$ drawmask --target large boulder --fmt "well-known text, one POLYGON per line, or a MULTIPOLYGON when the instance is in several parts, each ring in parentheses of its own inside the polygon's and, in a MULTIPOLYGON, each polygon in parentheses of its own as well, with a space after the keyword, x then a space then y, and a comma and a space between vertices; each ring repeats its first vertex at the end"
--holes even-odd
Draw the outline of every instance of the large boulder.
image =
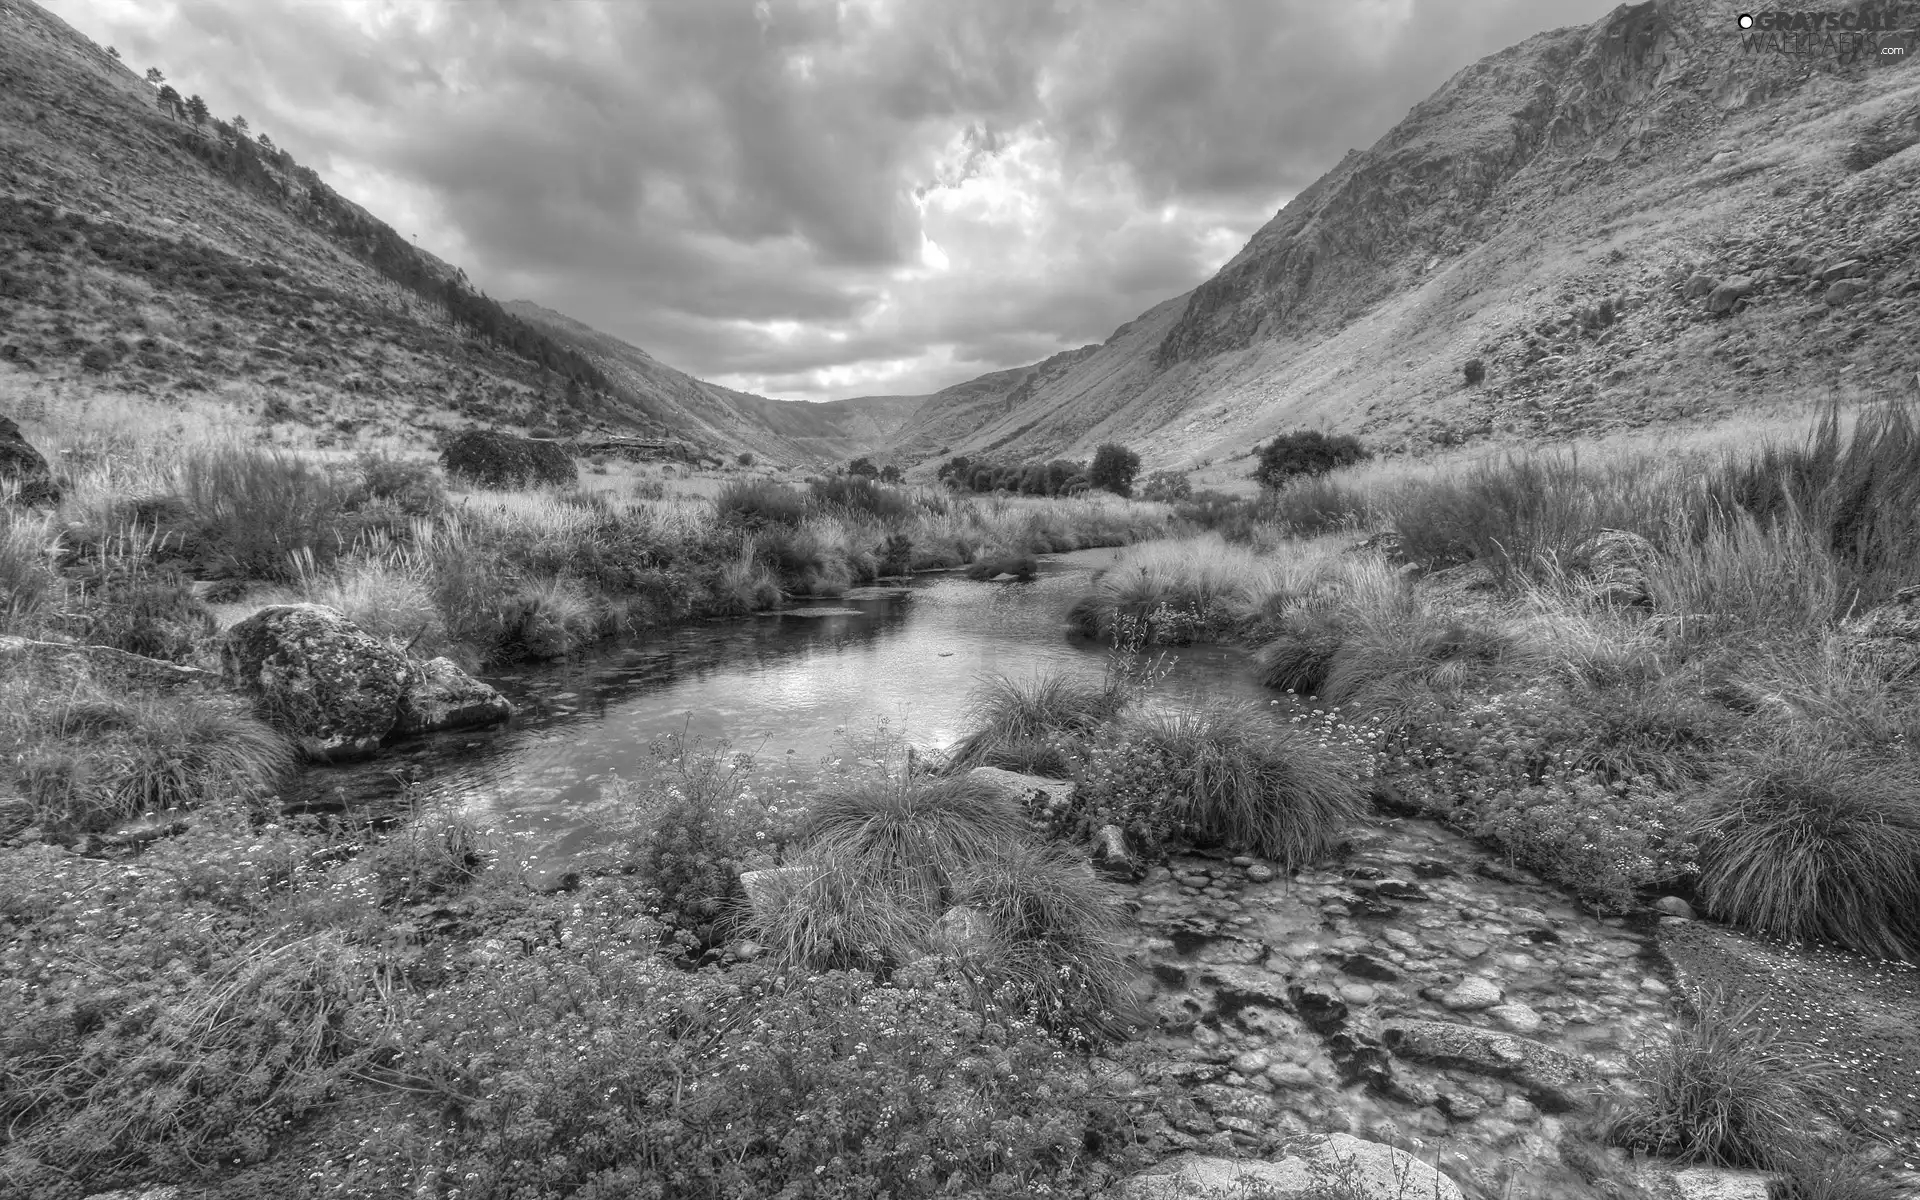
POLYGON ((470 676, 448 658, 437 657, 412 669, 399 700, 393 733, 405 735, 474 728, 508 719, 514 711, 512 703, 493 687, 470 676))
POLYGON ((1648 572, 1657 562, 1658 554, 1652 543, 1641 535, 1625 530, 1604 529, 1575 548, 1567 565, 1570 573, 1585 580, 1594 596, 1606 603, 1642 607, 1651 606, 1648 572))
POLYGON ((567 448, 560 443, 527 439, 495 431, 473 430, 457 435, 446 444, 441 455, 442 465, 450 477, 484 487, 509 489, 541 485, 571 486, 578 483, 578 469, 567 448))
POLYGON ((28 505, 52 505, 59 501, 61 493, 45 457, 26 440, 15 421, 0 416, 0 484, 11 484, 17 487, 16 502, 28 505))
POLYGON ((267 719, 292 738, 305 756, 318 761, 339 761, 371 755, 395 728, 401 700, 411 675, 406 658, 329 607, 312 603, 268 606, 229 629, 222 654, 223 675, 239 692, 252 698, 267 719))

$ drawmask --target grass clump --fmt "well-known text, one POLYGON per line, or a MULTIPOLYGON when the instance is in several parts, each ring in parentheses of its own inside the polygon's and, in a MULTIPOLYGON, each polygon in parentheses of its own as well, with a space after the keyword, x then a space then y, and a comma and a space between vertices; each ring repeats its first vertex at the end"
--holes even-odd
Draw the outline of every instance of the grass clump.
POLYGON ((799 831, 815 848, 830 847, 868 865, 878 877, 906 882, 929 902, 944 906, 954 901, 954 873, 971 870, 1032 832, 1025 813, 999 790, 963 776, 929 780, 908 786, 888 781, 832 792, 814 801, 799 831))
POLYGON ((216 565, 228 573, 247 578, 289 580, 295 575, 290 556, 303 550, 320 565, 330 565, 345 546, 345 516, 353 500, 352 490, 322 467, 290 452, 249 447, 200 447, 185 451, 178 468, 181 495, 196 518, 200 537, 216 565))
POLYGON ((1828 745, 1800 745, 1759 752, 1719 791, 1699 827, 1701 862, 1700 896, 1709 913, 1737 924, 1791 939, 1821 939, 1884 958, 1920 962, 1920 795, 1906 760, 1864 758, 1856 750, 1828 745))
POLYGON ((765 479, 731 480, 721 488, 712 503, 720 520, 756 529, 771 526, 796 526, 808 515, 810 506, 806 496, 790 487, 765 479))
POLYGON ((1234 629, 1280 585, 1270 564, 1246 548, 1229 545, 1217 535, 1179 541, 1146 543, 1129 549, 1115 565, 1096 571, 1088 591, 1071 608, 1068 621, 1084 636, 1110 641, 1118 633, 1143 632, 1150 644, 1183 644, 1219 636, 1234 629))
POLYGON ((1076 821, 1088 829, 1114 823, 1148 853, 1158 853, 1175 837, 1242 848, 1293 867, 1326 857, 1361 811, 1362 800, 1354 770, 1300 731, 1276 723, 1263 710, 1241 702, 1214 701, 1177 709, 1139 712, 1120 720, 1090 750, 1074 803, 1076 821))
POLYGON ((976 692, 972 704, 973 730, 953 749, 952 760, 957 768, 986 766, 1063 778, 1073 773, 1072 748, 1087 738, 1122 707, 1124 695, 1109 686, 1055 672, 1018 679, 1002 675, 992 677, 976 692))
POLYGON ((1637 1052, 1630 1060, 1642 1100, 1614 1115, 1609 1127, 1609 1140, 1691 1164, 1772 1170, 1790 1165, 1809 1125, 1809 1111, 1825 1101, 1818 1092, 1828 1075, 1814 1060, 1809 1047, 1791 1045, 1756 1020, 1753 1008, 1733 1009, 1718 993, 1702 992, 1693 997, 1693 1018, 1674 1028, 1664 1042, 1637 1052))

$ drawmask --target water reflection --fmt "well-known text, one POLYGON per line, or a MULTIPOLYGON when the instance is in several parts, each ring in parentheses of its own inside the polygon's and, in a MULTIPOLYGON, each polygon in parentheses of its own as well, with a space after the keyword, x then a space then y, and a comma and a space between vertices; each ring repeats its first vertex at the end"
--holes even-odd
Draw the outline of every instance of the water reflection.
MULTIPOLYGON (((1066 616, 1091 571, 1113 559, 1115 550, 1051 556, 1031 582, 975 583, 953 575, 924 577, 905 587, 869 589, 788 612, 665 631, 586 660, 491 678, 521 709, 514 722, 502 729, 422 740, 372 763, 311 771, 293 799, 296 805, 322 807, 390 803, 408 776, 422 780, 417 794, 451 802, 505 831, 524 835, 522 854, 534 854, 547 874, 595 838, 585 814, 610 772, 634 777, 643 767, 649 742, 671 731, 727 739, 762 763, 761 780, 803 789, 822 757, 844 744, 836 730, 871 730, 883 718, 920 745, 947 746, 965 732, 970 692, 995 672, 1018 676, 1055 668, 1097 679, 1106 667, 1106 648, 1067 633, 1066 616)), ((1245 655, 1219 647, 1180 648, 1162 692, 1262 696, 1245 655)))

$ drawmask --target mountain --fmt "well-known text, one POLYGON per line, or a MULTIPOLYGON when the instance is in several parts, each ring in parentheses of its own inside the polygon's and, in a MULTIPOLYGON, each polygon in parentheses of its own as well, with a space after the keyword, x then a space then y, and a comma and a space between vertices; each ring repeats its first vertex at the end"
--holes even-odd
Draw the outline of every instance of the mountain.
POLYGON ((519 300, 506 303, 505 309, 585 355, 627 395, 639 398, 648 411, 685 438, 706 445, 749 451, 772 461, 801 464, 844 462, 860 456, 887 457, 897 434, 924 402, 925 396, 871 397, 822 403, 779 401, 701 381, 659 362, 642 349, 533 302, 519 300))
POLYGON ((967 382, 931 396, 903 432, 902 450, 1024 459, 1086 455, 1102 440, 1131 443, 1154 468, 1244 455, 1253 441, 1296 426, 1357 433, 1390 448, 1543 438, 1629 427, 1844 387, 1861 392, 1911 391, 1920 360, 1920 190, 1920 70, 1901 65, 1920 51, 1906 4, 1908 55, 1781 54, 1761 35, 1742 36, 1716 0, 1664 0, 1623 6, 1590 26, 1543 33, 1463 69, 1370 148, 1349 154, 1287 204, 1212 279, 1126 323, 1101 345, 967 382), (1463 365, 1482 359, 1487 382, 1466 386, 1463 365))
POLYGON ((721 454, 748 449, 779 462, 818 462, 878 452, 920 401, 904 398, 813 405, 778 402, 705 384, 659 363, 643 352, 536 305, 500 305, 473 288, 464 271, 420 249, 281 150, 218 119, 195 124, 180 105, 158 87, 31 0, 0 2, 0 379, 21 402, 45 404, 69 385, 159 397, 206 393, 264 422, 312 426, 323 444, 349 444, 367 434, 416 438, 477 424, 584 428, 680 439, 721 454))

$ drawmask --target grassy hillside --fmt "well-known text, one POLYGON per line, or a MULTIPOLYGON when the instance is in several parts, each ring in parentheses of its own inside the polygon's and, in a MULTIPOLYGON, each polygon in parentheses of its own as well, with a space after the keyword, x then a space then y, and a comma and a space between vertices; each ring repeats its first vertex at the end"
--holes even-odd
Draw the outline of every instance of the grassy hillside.
POLYGON ((915 425, 965 431, 948 450, 1031 460, 1083 455, 1102 439, 1134 443, 1154 468, 1241 456, 1254 441, 1297 425, 1360 433, 1389 448, 1541 440, 1657 425, 1835 389, 1852 396, 1912 388, 1920 354, 1909 333, 1920 312, 1920 210, 1911 201, 1920 166, 1920 71, 1744 54, 1719 5, 1682 0, 1623 7, 1591 26, 1542 34, 1463 70, 1366 152, 1351 154, 1285 207, 1209 282, 1146 313, 1010 407, 980 400, 1008 371, 948 390, 930 400, 915 425), (1717 309, 1695 277, 1739 291, 1717 309), (1476 357, 1487 367, 1484 384, 1468 386, 1462 367, 1476 357), (1835 270, 1860 283, 1832 291, 1835 270))

